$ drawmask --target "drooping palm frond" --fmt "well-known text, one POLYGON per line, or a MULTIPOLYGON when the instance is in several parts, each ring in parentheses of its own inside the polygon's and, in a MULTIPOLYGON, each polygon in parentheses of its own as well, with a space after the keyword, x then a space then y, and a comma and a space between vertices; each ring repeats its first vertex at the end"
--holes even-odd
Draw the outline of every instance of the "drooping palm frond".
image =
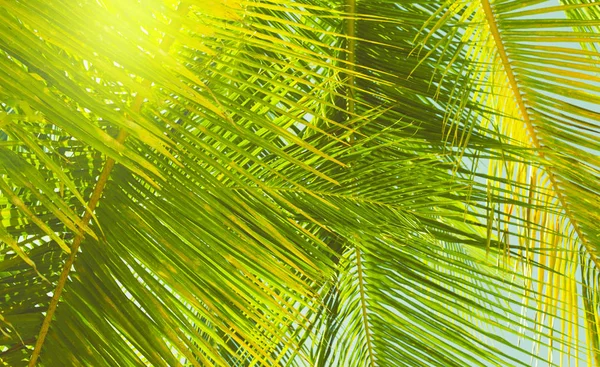
POLYGON ((533 2, 360 1, 132 1, 7 1, 0 2, 0 128, 1 252, 0 361, 7 365, 172 366, 432 366, 560 364, 568 359, 593 362, 597 352, 597 270, 594 260, 597 189, 597 85, 597 6, 583 1, 540 7, 533 2), (538 28, 568 27, 564 30, 530 32, 528 16, 545 12, 563 13, 564 20, 536 22, 538 28), (544 41, 572 41, 576 47, 548 46, 544 41))
MULTIPOLYGON (((558 329, 566 331, 568 341, 587 340, 590 346, 588 353, 579 355, 590 364, 597 361, 597 305, 594 294, 586 293, 587 284, 596 284, 598 275, 597 240, 598 161, 598 106, 600 101, 597 63, 599 54, 595 48, 598 20, 598 5, 593 2, 567 2, 563 4, 541 1, 448 3, 448 7, 430 20, 428 32, 430 37, 449 24, 458 31, 440 35, 440 46, 462 42, 469 58, 478 61, 467 68, 473 79, 486 92, 476 97, 482 106, 496 111, 490 118, 490 124, 509 137, 533 147, 543 166, 540 170, 527 164, 507 164, 504 160, 492 159, 488 162, 490 177, 509 177, 509 184, 488 180, 488 191, 507 190, 506 198, 528 198, 527 202, 542 205, 553 202, 560 208, 561 213, 547 213, 499 202, 495 202, 498 224, 504 220, 504 233, 510 232, 511 221, 506 215, 514 213, 520 222, 520 245, 526 247, 525 257, 543 267, 523 268, 537 280, 537 306, 536 319, 542 321, 546 328, 540 326, 540 338, 552 335, 558 329), (561 283, 547 273, 547 266, 568 276, 561 283), (577 240, 557 241, 554 231, 568 233, 577 240), (556 310, 564 319, 574 322, 559 322, 553 315, 543 316, 546 310, 556 310), (584 324, 588 334, 581 336, 584 324), (517 189, 516 182, 526 189, 517 189), (563 288, 553 290, 551 285, 563 288)), ((558 355, 559 360, 575 351, 560 349, 564 352, 558 355)))

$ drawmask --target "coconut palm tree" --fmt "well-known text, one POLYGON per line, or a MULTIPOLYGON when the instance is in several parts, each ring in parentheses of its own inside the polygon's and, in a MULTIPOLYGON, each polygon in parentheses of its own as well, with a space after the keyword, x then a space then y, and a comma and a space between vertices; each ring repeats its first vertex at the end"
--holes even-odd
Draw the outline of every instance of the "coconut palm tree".
POLYGON ((0 363, 7 366, 300 366, 338 367, 435 366, 600 366, 599 271, 600 225, 600 7, 595 0, 41 0, 1 0, 0 9, 0 363))

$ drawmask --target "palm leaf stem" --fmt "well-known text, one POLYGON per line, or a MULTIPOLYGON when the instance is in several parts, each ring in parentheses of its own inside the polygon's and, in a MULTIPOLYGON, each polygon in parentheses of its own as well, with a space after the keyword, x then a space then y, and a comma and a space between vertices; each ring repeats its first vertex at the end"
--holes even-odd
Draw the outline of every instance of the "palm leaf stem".
MULTIPOLYGON (((489 0, 481 0, 485 15, 499 55, 501 59, 510 87, 513 93, 521 115, 533 145, 542 159, 546 158, 537 134, 533 125, 522 96, 512 67, 505 47, 504 46, 492 7, 489 0)), ((589 254, 596 267, 600 269, 600 261, 596 255, 589 242, 581 230, 577 220, 573 214, 565 197, 562 193, 559 185, 553 170, 550 166, 545 165, 545 170, 558 199, 564 211, 571 223, 580 240, 589 254)))
MULTIPOLYGON (((50 326, 51 322, 70 272, 77 255, 79 247, 84 237, 85 229, 92 218, 92 214, 96 207, 101 197, 109 177, 116 163, 113 158, 108 158, 90 199, 88 206, 89 210, 85 212, 80 223, 81 231, 74 239, 70 254, 64 265, 60 276, 44 319, 30 360, 28 366, 31 367, 35 366, 43 345, 50 326)), ((128 135, 127 131, 121 130, 116 140, 122 144, 126 139, 128 135)))
POLYGON ((597 304, 597 300, 593 300, 594 294, 587 280, 588 276, 584 273, 588 272, 586 263, 583 254, 580 254, 580 260, 582 265, 580 269, 582 281, 582 286, 583 302, 585 314, 585 318, 588 324, 588 336, 591 343, 590 353, 592 354, 596 365, 600 367, 600 350, 598 330, 598 324, 594 310, 594 304, 597 304))
POLYGON ((367 347, 369 355, 369 363, 371 367, 375 366, 374 356, 372 343, 371 338, 371 333, 369 328, 367 310, 366 297, 364 281, 360 249, 359 247, 356 247, 356 252, 357 270, 359 283, 359 287, 361 308, 362 315, 365 332, 367 347))
POLYGON ((347 106, 349 115, 352 116, 355 111, 355 98, 354 94, 355 74, 355 67, 356 57, 355 53, 356 45, 356 21, 355 17, 356 9, 356 0, 347 0, 346 4, 349 17, 346 22, 347 51, 348 53, 348 64, 350 71, 348 75, 348 81, 347 96, 348 102, 347 106))

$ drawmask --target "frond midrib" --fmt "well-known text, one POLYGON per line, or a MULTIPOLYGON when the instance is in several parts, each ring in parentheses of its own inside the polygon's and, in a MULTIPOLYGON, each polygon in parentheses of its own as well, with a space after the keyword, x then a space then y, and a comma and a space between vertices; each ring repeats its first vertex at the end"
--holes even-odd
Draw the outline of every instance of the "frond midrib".
MULTIPOLYGON (((493 38, 511 89, 515 98, 518 109, 525 124, 528 135, 540 158, 545 158, 545 154, 542 148, 543 147, 533 125, 518 84, 517 79, 512 67, 498 27, 496 19, 490 0, 481 0, 491 34, 493 38)), ((544 165, 544 169, 548 176, 553 190, 578 237, 595 265, 600 269, 600 262, 587 238, 581 229, 565 197, 561 191, 556 175, 552 167, 548 165, 544 165)))
MULTIPOLYGON (((102 172, 98 179, 88 205, 88 209, 83 216, 80 223, 82 230, 74 239, 70 254, 65 263, 52 297, 50 304, 45 316, 29 362, 28 367, 34 367, 38 359, 55 312, 63 290, 77 255, 79 247, 84 238, 85 228, 93 217, 93 213, 101 198, 105 187, 116 163, 115 159, 109 157, 106 161, 102 172)), ((133 111, 139 112, 144 101, 144 95, 138 94, 135 98, 132 104, 133 111)), ((168 52, 175 40, 172 36, 168 36, 164 40, 160 47, 161 51, 168 52)), ((116 140, 119 144, 123 144, 126 140, 129 134, 126 130, 121 129, 116 140)), ((180 13, 188 9, 187 4, 180 4, 178 11, 180 13)), ((150 81, 143 81, 144 87, 150 87, 150 81)))
MULTIPOLYGON (((113 158, 108 158, 90 199, 88 206, 89 210, 85 212, 80 222, 81 231, 74 239, 70 254, 63 267, 60 277, 54 290, 52 298, 45 316, 28 365, 30 367, 34 367, 38 359, 55 312, 74 262, 78 253, 80 245, 84 238, 85 229, 92 218, 92 214, 98 204, 116 162, 113 158)), ((123 130, 121 130, 117 139, 118 142, 122 144, 126 139, 128 134, 123 130)))

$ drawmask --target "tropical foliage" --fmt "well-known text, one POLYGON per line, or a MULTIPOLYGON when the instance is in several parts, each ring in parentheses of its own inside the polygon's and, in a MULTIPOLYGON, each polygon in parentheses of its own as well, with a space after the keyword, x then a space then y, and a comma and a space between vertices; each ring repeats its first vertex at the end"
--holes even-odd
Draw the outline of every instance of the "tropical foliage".
POLYGON ((0 0, 0 363, 7 366, 412 366, 600 366, 599 270, 600 222, 600 6, 593 0, 209 0, 0 0))

